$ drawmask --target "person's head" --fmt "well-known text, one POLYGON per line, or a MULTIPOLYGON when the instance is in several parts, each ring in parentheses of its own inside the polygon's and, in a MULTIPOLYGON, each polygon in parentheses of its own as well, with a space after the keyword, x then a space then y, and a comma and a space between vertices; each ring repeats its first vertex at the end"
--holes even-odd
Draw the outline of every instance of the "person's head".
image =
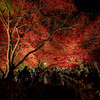
POLYGON ((29 68, 27 67, 29 66, 25 66, 25 69, 29 68))

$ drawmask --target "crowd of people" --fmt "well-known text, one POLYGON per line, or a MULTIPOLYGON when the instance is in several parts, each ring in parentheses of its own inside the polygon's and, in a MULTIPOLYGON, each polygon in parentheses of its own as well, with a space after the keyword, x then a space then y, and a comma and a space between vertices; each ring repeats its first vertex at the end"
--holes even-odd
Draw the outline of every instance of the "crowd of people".
MULTIPOLYGON (((79 66, 74 67, 73 69, 67 68, 57 68, 59 67, 51 68, 40 68, 42 67, 28 69, 28 66, 24 66, 26 67, 21 71, 18 71, 15 76, 14 79, 14 81, 18 83, 21 87, 30 87, 34 84, 41 85, 55 85, 66 86, 67 82, 71 82, 69 83, 74 86, 73 84, 74 82, 79 86, 83 86, 83 90, 91 90, 91 89, 95 92, 100 91, 100 79, 99 74, 95 68, 93 69, 92 67, 84 66, 84 68, 80 68, 79 66)), ((99 92, 98 92, 98 97, 100 94, 99 92)))
POLYGON ((63 79, 65 75, 68 76, 69 76, 74 79, 78 81, 78 80, 82 80, 80 81, 85 84, 90 84, 90 83, 92 84, 94 88, 98 89, 99 85, 100 79, 99 75, 96 70, 95 70, 90 67, 90 68, 87 66, 83 68, 78 67, 80 66, 77 67, 77 66, 74 68, 70 70, 69 68, 56 68, 58 67, 52 68, 45 68, 45 69, 40 67, 36 68, 32 67, 34 68, 28 69, 28 66, 24 66, 26 67, 21 71, 20 70, 18 71, 17 72, 14 78, 14 82, 15 81, 19 84, 23 86, 24 85, 29 84, 27 85, 31 84, 29 85, 36 84, 50 84, 55 85, 53 84, 58 85, 64 85, 64 81, 63 79))
POLYGON ((36 67, 30 68, 27 66, 25 66, 23 70, 16 70, 14 73, 13 83, 16 83, 20 89, 30 89, 34 87, 35 86, 41 86, 39 87, 44 86, 58 86, 67 87, 68 90, 75 91, 81 96, 81 94, 86 94, 89 98, 89 95, 90 94, 94 95, 93 96, 93 98, 91 95, 92 99, 89 99, 90 100, 95 100, 94 98, 96 98, 96 99, 97 100, 98 100, 97 98, 99 98, 100 98, 100 77, 98 72, 100 72, 94 67, 92 67, 88 65, 84 65, 84 67, 82 68, 78 65, 75 66, 75 67, 71 69, 72 68, 65 67, 61 68, 59 67, 47 68, 49 67, 44 68, 39 66, 40 67, 34 68, 36 67), (79 92, 81 91, 82 93, 79 92))
POLYGON ((43 84, 48 85, 46 84, 59 85, 64 85, 63 78, 63 74, 61 70, 57 70, 57 68, 45 68, 45 69, 38 67, 39 68, 34 68, 28 69, 28 66, 24 66, 26 67, 21 71, 20 70, 16 72, 16 74, 14 78, 15 83, 16 82, 21 86, 30 86, 34 84, 38 84, 36 85, 41 84, 43 84))
POLYGON ((64 74, 68 77, 65 77, 70 83, 76 87, 76 90, 80 92, 81 90, 82 93, 80 94, 85 94, 86 95, 86 99, 87 98, 90 100, 95 100, 96 97, 96 100, 99 100, 100 98, 100 79, 99 75, 100 73, 98 73, 97 69, 89 66, 87 65, 86 65, 82 68, 78 67, 80 66, 76 67, 70 71, 70 72, 69 74, 68 70, 66 74, 66 70, 64 74))

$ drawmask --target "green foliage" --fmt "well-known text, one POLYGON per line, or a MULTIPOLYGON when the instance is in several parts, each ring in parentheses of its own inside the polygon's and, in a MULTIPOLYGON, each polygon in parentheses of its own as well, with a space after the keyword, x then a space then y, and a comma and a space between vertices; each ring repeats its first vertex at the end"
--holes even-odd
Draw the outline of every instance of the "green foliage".
POLYGON ((28 65, 23 63, 19 65, 21 66, 17 68, 16 71, 17 73, 19 69, 21 71, 22 71, 26 65, 27 67, 28 65))
MULTIPOLYGON (((3 0, 1 1, 0 2, 0 8, 3 12, 3 14, 7 14, 8 12, 8 10, 7 5, 9 8, 9 5, 7 1, 8 0, 3 0)), ((11 8, 10 13, 12 15, 14 15, 14 12, 11 8)), ((0 14, 1 16, 1 12, 0 10, 0 14)))

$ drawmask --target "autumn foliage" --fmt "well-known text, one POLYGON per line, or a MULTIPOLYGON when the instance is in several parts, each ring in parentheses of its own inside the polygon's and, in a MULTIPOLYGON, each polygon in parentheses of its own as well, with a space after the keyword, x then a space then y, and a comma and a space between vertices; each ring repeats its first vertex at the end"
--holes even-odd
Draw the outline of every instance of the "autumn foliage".
POLYGON ((18 67, 23 63, 31 67, 35 66, 34 67, 38 64, 39 60, 41 62, 45 61, 49 63, 49 65, 53 65, 61 67, 68 67, 72 62, 76 62, 79 64, 83 63, 82 62, 86 63, 89 61, 94 60, 98 61, 99 58, 96 55, 100 54, 99 50, 100 48, 100 18, 98 14, 97 18, 93 21, 89 20, 89 15, 82 12, 78 13, 77 9, 71 1, 71 0, 40 0, 35 1, 35 0, 31 1, 25 0, 1 0, 0 3, 0 61, 0 67, 6 66, 6 70, 5 74, 6 78, 11 69, 10 68, 14 69, 18 67))

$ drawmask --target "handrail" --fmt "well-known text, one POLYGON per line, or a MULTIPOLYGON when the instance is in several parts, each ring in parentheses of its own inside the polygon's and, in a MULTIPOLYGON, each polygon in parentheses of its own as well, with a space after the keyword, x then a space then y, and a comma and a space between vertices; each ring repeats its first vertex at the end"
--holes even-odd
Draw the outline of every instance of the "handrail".
POLYGON ((72 87, 77 91, 88 100, 90 99, 84 94, 75 87, 69 82, 65 79, 63 77, 64 81, 65 81, 72 87))

